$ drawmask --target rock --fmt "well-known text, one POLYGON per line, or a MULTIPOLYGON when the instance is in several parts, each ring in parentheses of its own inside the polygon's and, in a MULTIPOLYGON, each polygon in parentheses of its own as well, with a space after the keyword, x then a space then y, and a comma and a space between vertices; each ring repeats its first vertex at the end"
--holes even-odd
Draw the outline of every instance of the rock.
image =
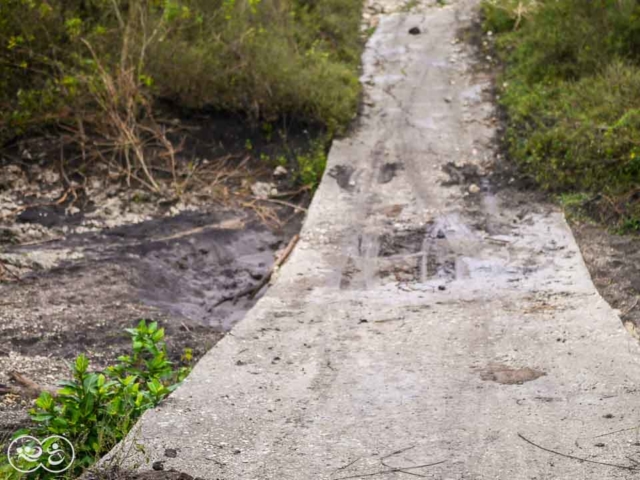
POLYGON ((410 28, 408 32, 409 34, 414 35, 419 35, 421 32, 420 28, 415 26, 411 28, 410 28))
POLYGON ((280 177, 288 175, 288 170, 284 167, 280 165, 281 166, 278 166, 274 169, 273 174, 276 177, 280 177))
POLYGON ((160 471, 164 470, 164 462, 162 461, 157 461, 152 463, 152 469, 156 471, 160 471))
POLYGON ((445 234, 442 230, 438 230, 435 238, 442 239, 446 238, 445 234))
POLYGON ((444 98, 444 101, 447 103, 451 103, 453 100, 454 99, 450 96, 448 96, 444 98))
POLYGON ((469 193, 474 194, 475 194, 479 193, 481 189, 480 188, 479 186, 475 184, 471 184, 468 188, 469 193))
POLYGON ((169 449, 165 449, 164 455, 169 458, 176 458, 177 456, 177 450, 175 449, 167 448, 169 449))
POLYGON ((251 187, 251 191, 254 196, 261 199, 265 199, 268 198, 274 188, 273 184, 265 182, 255 182, 251 187))

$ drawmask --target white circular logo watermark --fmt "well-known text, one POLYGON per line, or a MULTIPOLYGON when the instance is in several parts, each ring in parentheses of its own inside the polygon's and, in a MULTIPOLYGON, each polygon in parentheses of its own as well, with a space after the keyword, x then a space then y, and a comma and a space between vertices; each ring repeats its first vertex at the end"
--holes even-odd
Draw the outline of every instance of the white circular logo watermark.
POLYGON ((14 469, 22 473, 31 473, 41 468, 51 473, 61 473, 70 468, 75 459, 75 451, 72 444, 64 437, 57 435, 49 436, 41 441, 33 436, 23 435, 13 440, 9 446, 7 452, 8 461, 14 469))

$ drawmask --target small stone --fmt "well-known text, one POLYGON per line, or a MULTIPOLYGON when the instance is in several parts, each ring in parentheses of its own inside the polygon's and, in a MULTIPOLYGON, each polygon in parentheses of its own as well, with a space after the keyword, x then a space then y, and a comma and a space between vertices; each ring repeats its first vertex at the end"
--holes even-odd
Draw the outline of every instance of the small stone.
POLYGON ((255 182, 251 187, 251 191, 254 196, 260 199, 267 199, 274 188, 272 184, 264 182, 255 182))
POLYGON ((436 238, 441 239, 447 238, 446 237, 445 233, 441 230, 437 230, 436 238))
POLYGON ((162 461, 157 461, 152 464, 152 469, 156 471, 160 471, 164 470, 164 462, 162 461))
POLYGON ((471 184, 468 188, 469 193, 474 194, 476 194, 480 192, 480 188, 479 186, 475 184, 471 184))
POLYGON ((169 449, 165 449, 164 456, 170 458, 176 458, 177 456, 177 450, 168 448, 169 449))
POLYGON ((421 32, 420 28, 415 26, 411 28, 410 28, 408 32, 412 35, 419 35, 421 32))
POLYGON ((448 96, 444 98, 444 101, 447 103, 452 103, 453 99, 451 96, 448 96))
POLYGON ((233 454, 237 454, 236 455, 241 453, 241 450, 239 449, 235 449, 233 452, 233 454))
POLYGON ((438 288, 438 290, 443 291, 447 290, 445 289, 447 288, 443 285, 439 285, 438 288))
POLYGON ((288 174, 288 170, 283 166, 279 165, 274 170, 273 175, 276 177, 282 177, 287 175, 288 174))

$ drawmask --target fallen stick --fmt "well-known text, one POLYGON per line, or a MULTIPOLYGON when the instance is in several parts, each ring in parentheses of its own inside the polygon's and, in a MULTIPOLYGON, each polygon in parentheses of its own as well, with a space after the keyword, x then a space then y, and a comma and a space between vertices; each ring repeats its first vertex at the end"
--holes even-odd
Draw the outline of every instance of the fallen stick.
POLYGON ((2 384, 0 384, 0 395, 14 394, 18 395, 21 393, 16 388, 12 387, 2 384))
POLYGON ((523 436, 521 433, 516 434, 523 440, 533 446, 544 451, 557 455, 570 459, 582 462, 611 467, 627 470, 635 471, 639 469, 638 466, 633 466, 617 464, 592 460, 586 458, 578 457, 573 455, 567 454, 554 450, 547 448, 537 444, 523 436))
POLYGON ((441 461, 425 464, 413 466, 401 467, 396 467, 378 471, 374 472, 353 475, 341 477, 337 477, 337 478, 333 480, 341 480, 354 479, 364 477, 369 477, 381 475, 391 473, 396 473, 415 474, 408 471, 418 469, 430 467, 442 464, 446 462, 446 460, 441 461))
POLYGON ((15 382, 22 387, 22 391, 19 393, 26 393, 29 397, 37 398, 42 392, 47 392, 54 396, 58 395, 57 394, 57 389, 54 387, 43 385, 45 386, 39 384, 18 372, 12 370, 9 374, 9 378, 15 382))

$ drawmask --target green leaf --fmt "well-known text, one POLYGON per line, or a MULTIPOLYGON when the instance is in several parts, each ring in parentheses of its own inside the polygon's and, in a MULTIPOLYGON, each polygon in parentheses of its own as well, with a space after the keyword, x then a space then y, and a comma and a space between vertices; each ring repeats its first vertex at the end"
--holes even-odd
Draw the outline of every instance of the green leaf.
POLYGON ((161 328, 153 333, 151 336, 152 340, 157 343, 163 339, 165 333, 164 328, 161 328))
POLYGON ((36 401, 36 406, 43 410, 48 410, 52 407, 53 403, 53 399, 52 395, 48 392, 44 391, 46 392, 42 392, 36 401))
POLYGON ((52 414, 45 413, 41 413, 39 414, 33 414, 30 416, 33 421, 39 423, 47 422, 48 421, 54 418, 52 414))
POLYGON ((69 387, 65 387, 63 388, 58 390, 58 395, 61 396, 72 396, 77 397, 77 392, 76 388, 69 387))
POLYGON ((87 371, 89 364, 89 362, 87 358, 84 354, 82 354, 77 357, 75 364, 75 370, 77 374, 83 374, 87 371))

